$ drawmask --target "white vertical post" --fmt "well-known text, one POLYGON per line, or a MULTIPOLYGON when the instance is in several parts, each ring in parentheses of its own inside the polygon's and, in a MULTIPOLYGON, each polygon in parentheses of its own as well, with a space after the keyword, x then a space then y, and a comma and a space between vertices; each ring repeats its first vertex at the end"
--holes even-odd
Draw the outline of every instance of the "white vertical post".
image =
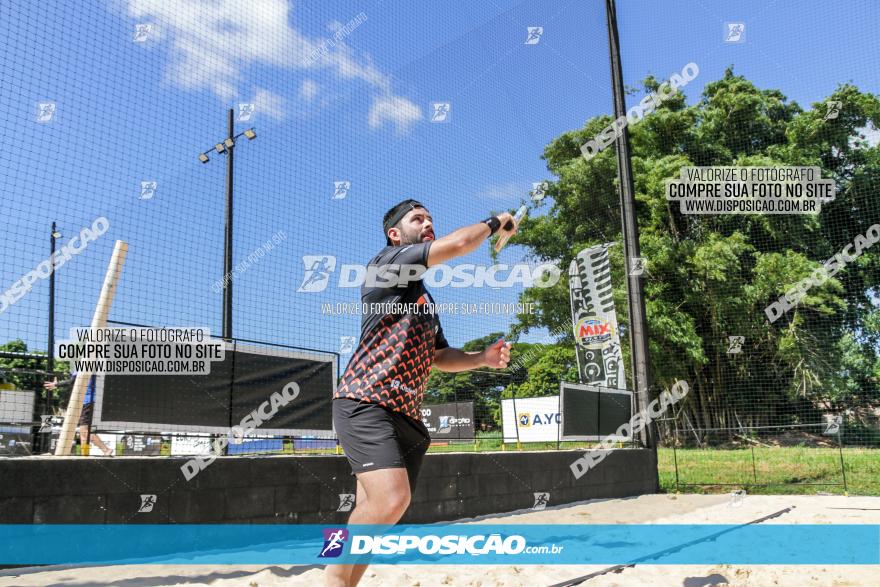
MULTIPOLYGON (((106 272, 100 295, 91 323, 91 328, 101 328, 105 326, 116 290, 119 278, 127 255, 128 247, 127 243, 116 240, 112 256, 106 272)), ((61 433, 55 452, 55 456, 66 456, 70 454, 76 429, 80 416, 86 389, 92 373, 88 372, 79 372, 72 388, 61 433)), ((84 443, 88 443, 88 439, 83 439, 84 443)))

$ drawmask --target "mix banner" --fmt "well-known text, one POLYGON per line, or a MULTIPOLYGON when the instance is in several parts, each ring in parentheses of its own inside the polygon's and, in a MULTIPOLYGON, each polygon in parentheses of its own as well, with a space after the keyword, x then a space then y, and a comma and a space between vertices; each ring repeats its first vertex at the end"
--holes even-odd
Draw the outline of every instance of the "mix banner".
POLYGON ((582 250, 572 262, 569 269, 571 306, 579 374, 581 383, 615 389, 626 389, 626 379, 621 350, 616 314, 613 301, 611 273, 608 254, 608 245, 604 244, 582 250))

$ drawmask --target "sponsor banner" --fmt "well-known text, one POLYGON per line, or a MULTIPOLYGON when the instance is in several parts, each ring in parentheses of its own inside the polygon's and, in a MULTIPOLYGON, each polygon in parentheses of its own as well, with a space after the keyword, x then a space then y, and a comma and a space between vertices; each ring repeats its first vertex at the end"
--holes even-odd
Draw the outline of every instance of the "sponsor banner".
POLYGON ((612 282, 607 245, 599 245, 581 251, 569 267, 570 294, 579 376, 582 383, 616 389, 626 389, 626 380, 621 351, 618 326, 612 293, 612 282))
POLYGON ((637 563, 681 565, 795 565, 880 564, 880 526, 868 524, 763 524, 740 525, 630 524, 625 525, 477 524, 444 524, 393 526, 250 525, 130 524, 100 524, 78 525, 54 524, 0 525, 0 565, 94 564, 355 564, 504 564, 624 565, 637 563))
POLYGON ((246 437, 242 440, 236 441, 234 440, 229 443, 227 454, 231 455, 240 454, 256 453, 279 452, 283 450, 283 438, 250 438, 246 437))
POLYGON ((421 410, 421 418, 428 430, 433 441, 440 441, 450 439, 473 439, 475 434, 474 419, 474 402, 456 402, 455 403, 422 405, 421 410))
POLYGON ((0 456, 21 455, 28 455, 32 454, 32 435, 29 427, 6 426, 0 428, 0 456))
POLYGON ((171 456, 194 455, 206 455, 211 453, 212 447, 212 436, 189 436, 173 435, 171 441, 171 456))
MULTIPOLYGON (((129 434, 121 436, 121 440, 123 446, 122 450, 124 455, 149 456, 156 456, 160 454, 160 450, 162 437, 158 435, 144 435, 129 434)), ((115 435, 114 437, 114 447, 115 445, 115 435)))
POLYGON ((502 400, 502 417, 503 437, 505 442, 554 442, 559 440, 561 418, 559 400, 559 395, 547 397, 534 397, 502 400))
POLYGON ((336 438, 328 438, 313 436, 304 436, 301 438, 293 438, 294 450, 305 450, 336 449, 338 445, 336 438))

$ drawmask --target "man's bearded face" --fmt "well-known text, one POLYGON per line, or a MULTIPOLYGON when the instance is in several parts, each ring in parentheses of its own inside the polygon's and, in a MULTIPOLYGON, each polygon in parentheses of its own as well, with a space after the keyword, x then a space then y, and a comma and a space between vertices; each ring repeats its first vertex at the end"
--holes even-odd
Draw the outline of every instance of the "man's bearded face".
MULTIPOLYGON (((400 245, 408 245, 431 241, 435 240, 435 236, 432 218, 429 212, 423 208, 415 208, 406 214, 395 229, 399 232, 400 245)), ((391 240, 395 240, 393 236, 391 240)))

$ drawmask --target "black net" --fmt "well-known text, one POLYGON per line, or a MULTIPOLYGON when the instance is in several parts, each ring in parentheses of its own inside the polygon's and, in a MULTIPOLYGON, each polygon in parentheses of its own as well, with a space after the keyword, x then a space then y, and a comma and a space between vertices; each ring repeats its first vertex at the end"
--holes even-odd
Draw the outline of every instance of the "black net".
MULTIPOLYGON (((694 474, 679 483, 701 485, 788 480, 760 466, 785 460, 786 449, 850 457, 855 477, 871 472, 862 458, 880 442, 877 282, 880 269, 877 122, 880 115, 870 19, 873 2, 854 0, 834 9, 773 4, 735 20, 698 0, 654 5, 621 3, 618 15, 629 119, 613 118, 604 2, 452 8, 426 19, 418 7, 267 3, 252 7, 131 3, 76 4, 57 2, 0 5, 0 31, 4 32, 0 119, 8 141, 0 156, 5 178, 0 187, 4 218, 0 338, 7 389, 2 392, 3 431, 48 449, 68 406, 73 361, 47 356, 52 331, 56 344, 92 322, 117 240, 128 244, 105 320, 108 326, 204 328, 227 345, 273 349, 241 371, 228 359, 214 363, 213 380, 191 385, 191 375, 109 376, 115 389, 93 426, 121 451, 140 445, 142 454, 186 451, 233 428, 304 369, 331 369, 333 375, 246 438, 233 439, 226 450, 337 452, 335 436, 327 424, 333 387, 359 346, 365 264, 385 245, 381 216, 398 201, 414 197, 429 208, 438 237, 497 213, 528 207, 518 235, 497 254, 488 243, 426 279, 451 346, 479 352, 503 337, 514 344, 509 368, 431 374, 422 406, 438 451, 592 447, 594 440, 571 440, 561 431, 560 384, 569 383, 633 392, 627 281, 632 272, 644 285, 654 401, 682 380, 689 391, 657 412, 662 482, 668 485, 687 459, 711 459, 730 449, 751 477, 694 474), (629 132, 641 258, 624 259, 616 145, 623 124, 629 132), (797 178, 712 176, 780 166, 802 170, 797 178), (713 197, 711 185, 754 193, 713 197)), ((613 446, 626 445, 612 425, 613 446)), ((95 384, 100 403, 108 386, 95 384)))

